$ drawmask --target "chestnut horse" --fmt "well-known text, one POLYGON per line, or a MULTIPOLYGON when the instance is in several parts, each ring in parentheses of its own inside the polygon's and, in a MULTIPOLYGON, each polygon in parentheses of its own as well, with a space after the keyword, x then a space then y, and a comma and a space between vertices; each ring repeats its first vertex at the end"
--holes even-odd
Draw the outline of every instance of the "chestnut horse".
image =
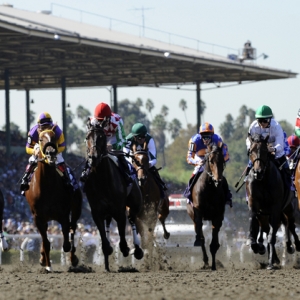
POLYGON ((4 251, 8 250, 8 246, 7 243, 3 234, 2 227, 3 214, 4 206, 4 199, 2 191, 0 189, 0 244, 2 251, 4 251))
POLYGON ((153 243, 153 238, 154 229, 156 225, 158 219, 161 223, 163 228, 164 234, 164 238, 167 239, 169 238, 170 234, 166 229, 165 225, 165 221, 169 213, 169 200, 166 194, 162 198, 161 194, 160 189, 151 171, 149 171, 149 157, 147 148, 145 148, 146 146, 141 150, 137 151, 137 146, 134 142, 132 149, 133 154, 131 155, 132 161, 137 173, 137 177, 139 184, 143 197, 144 203, 143 208, 138 215, 137 224, 138 230, 141 235, 142 243, 142 247, 145 248, 147 243, 147 237, 149 237, 149 242, 153 243))
POLYGON ((74 191, 64 185, 63 179, 58 172, 55 164, 57 152, 57 138, 54 132, 55 125, 51 130, 45 130, 39 133, 39 139, 40 151, 39 153, 37 167, 33 174, 29 188, 25 193, 26 198, 31 210, 35 224, 42 238, 40 264, 45 267, 47 271, 52 272, 50 257, 50 243, 47 237, 48 221, 55 220, 61 224, 64 239, 63 246, 63 250, 70 253, 70 259, 72 266, 78 265, 78 259, 75 253, 76 249, 74 243, 74 237, 77 226, 77 222, 81 215, 82 199, 81 191, 77 189, 74 191), (69 239, 69 232, 71 237, 71 242, 69 239))
MULTIPOLYGON (((257 244, 257 238, 259 231, 267 233, 268 239, 268 264, 267 269, 274 269, 274 263, 279 264, 280 262, 277 256, 275 248, 276 238, 276 234, 282 221, 289 221, 288 228, 291 232, 293 227, 293 222, 291 218, 291 210, 290 203, 284 199, 284 184, 280 172, 270 157, 268 149, 268 135, 265 139, 260 135, 248 136, 251 143, 249 151, 249 158, 253 165, 246 182, 246 188, 249 199, 248 204, 250 212, 250 222, 249 237, 253 252, 263 254, 265 250, 261 240, 257 244)), ((292 249, 288 247, 288 251, 293 251, 292 249)), ((262 234, 260 234, 260 239, 262 238, 262 234)))
POLYGON ((209 267, 208 261, 209 261, 206 250, 205 243, 205 239, 202 228, 203 224, 203 220, 207 220, 211 221, 212 227, 212 238, 210 246, 210 252, 212 256, 212 264, 211 269, 216 271, 216 254, 220 246, 218 235, 224 218, 225 206, 226 203, 224 190, 222 184, 223 172, 225 167, 225 163, 222 148, 213 143, 208 145, 206 150, 204 170, 200 175, 192 189, 192 198, 193 202, 187 205, 187 211, 194 223, 196 235, 196 239, 193 246, 201 246, 203 255, 204 269, 209 267))
POLYGON ((120 240, 119 247, 125 258, 129 255, 129 248, 125 237, 126 221, 126 207, 128 207, 128 219, 132 228, 134 248, 134 255, 136 259, 142 259, 144 254, 140 246, 140 242, 137 235, 135 222, 136 218, 142 207, 142 196, 136 180, 128 188, 124 178, 118 166, 117 157, 108 153, 107 146, 107 139, 103 129, 107 121, 105 118, 100 125, 94 126, 87 122, 88 131, 86 136, 87 154, 89 160, 92 168, 85 184, 85 190, 91 209, 93 219, 99 230, 102 242, 102 249, 105 261, 105 270, 110 272, 108 257, 112 254, 113 250, 110 244, 109 235, 109 225, 112 217, 117 223, 120 240), (106 228, 108 232, 106 236, 106 228))

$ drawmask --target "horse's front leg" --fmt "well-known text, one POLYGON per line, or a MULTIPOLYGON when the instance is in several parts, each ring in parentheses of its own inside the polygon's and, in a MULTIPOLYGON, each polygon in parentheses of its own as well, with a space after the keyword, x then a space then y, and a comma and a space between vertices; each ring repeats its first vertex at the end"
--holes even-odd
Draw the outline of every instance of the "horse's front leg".
POLYGON ((249 237, 251 248, 256 255, 259 251, 259 246, 257 243, 257 238, 259 230, 259 224, 256 213, 250 210, 249 213, 249 237))
POLYGON ((136 218, 135 215, 131 215, 130 210, 129 211, 128 219, 132 229, 133 239, 134 246, 135 248, 134 253, 134 257, 139 260, 143 258, 144 254, 143 250, 140 247, 140 240, 137 234, 136 226, 135 222, 136 218))
MULTIPOLYGON (((0 234, 0 243, 2 251, 7 251, 8 249, 8 245, 1 229, 0 234)), ((2 222, 1 219, 0 222, 2 222)))
POLYGON ((203 260, 204 264, 203 268, 205 269, 209 268, 208 259, 208 257, 205 246, 205 238, 204 236, 202 227, 203 225, 202 217, 198 209, 194 207, 193 210, 194 213, 193 214, 194 218, 193 219, 195 228, 196 236, 195 243, 194 241, 194 246, 198 247, 200 246, 202 250, 203 256, 203 260))
POLYGON ((44 267, 48 272, 52 272, 52 270, 50 258, 50 243, 47 237, 47 232, 48 226, 47 222, 45 223, 37 217, 35 217, 35 223, 38 230, 42 238, 40 262, 40 265, 44 267))
POLYGON ((269 270, 273 270, 274 268, 274 263, 276 264, 280 264, 280 261, 277 255, 275 247, 276 239, 276 234, 278 229, 279 228, 274 226, 274 221, 273 224, 268 227, 270 227, 270 231, 268 233, 268 244, 269 256, 267 269, 269 270))
POLYGON ((210 246, 210 250, 212 257, 212 266, 211 268, 214 272, 216 269, 216 254, 220 246, 218 236, 220 228, 222 225, 222 221, 221 223, 212 221, 212 240, 210 246))

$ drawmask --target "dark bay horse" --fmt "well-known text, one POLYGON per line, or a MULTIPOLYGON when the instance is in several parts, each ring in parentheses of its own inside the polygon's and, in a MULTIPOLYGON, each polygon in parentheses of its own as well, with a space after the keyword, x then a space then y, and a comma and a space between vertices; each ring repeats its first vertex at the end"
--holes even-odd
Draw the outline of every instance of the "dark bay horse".
POLYGON ((192 189, 192 195, 193 203, 187 205, 187 211, 194 223, 196 235, 196 239, 193 246, 201 246, 203 254, 204 268, 208 268, 208 258, 205 245, 205 239, 202 228, 203 224, 203 220, 207 220, 211 221, 212 227, 212 238, 210 246, 210 250, 212 257, 212 264, 211 269, 216 271, 216 254, 220 246, 218 235, 224 218, 225 206, 226 203, 224 190, 222 186, 223 172, 225 167, 225 163, 222 148, 214 144, 207 145, 207 152, 205 156, 205 161, 204 170, 199 177, 192 189))
POLYGON ((107 139, 103 129, 107 121, 105 119, 100 125, 94 126, 88 121, 87 125, 88 129, 86 137, 87 151, 87 155, 92 167, 91 172, 88 176, 85 186, 86 193, 91 209, 93 219, 99 230, 102 242, 102 249, 105 260, 105 270, 109 272, 109 264, 108 257, 112 254, 113 250, 110 244, 109 237, 109 231, 106 236, 106 231, 109 227, 110 222, 112 217, 117 223, 120 240, 119 247, 125 258, 129 255, 129 248, 125 239, 126 219, 126 207, 128 207, 128 219, 132 228, 134 248, 135 246, 134 255, 136 259, 142 259, 144 254, 140 246, 140 242, 137 233, 135 224, 137 215, 141 210, 143 202, 140 190, 135 180, 128 188, 125 180, 117 164, 117 158, 107 152, 107 139))
POLYGON ((63 236, 64 240, 63 245, 63 250, 70 253, 70 258, 72 266, 78 265, 78 259, 75 253, 76 249, 74 243, 74 237, 77 226, 77 222, 81 215, 82 199, 81 191, 77 189, 74 191, 69 188, 65 187, 62 177, 59 174, 55 164, 57 152, 57 137, 55 136, 54 127, 50 130, 45 130, 39 133, 39 141, 40 149, 37 166, 30 183, 29 190, 25 191, 25 196, 30 207, 34 220, 36 226, 42 238, 40 265, 45 266, 47 271, 52 271, 50 259, 50 243, 47 237, 48 222, 54 220, 60 223, 62 227, 63 236), (69 232, 71 236, 71 242, 69 239, 69 232))
POLYGON ((142 241, 142 247, 146 248, 149 241, 153 246, 153 237, 154 229, 156 225, 158 219, 161 223, 163 228, 164 234, 164 238, 168 240, 170 233, 166 230, 165 221, 169 213, 169 200, 166 194, 162 197, 159 187, 154 178, 154 176, 150 170, 149 172, 149 158, 148 151, 145 145, 142 150, 137 151, 137 145, 134 143, 132 147, 133 154, 131 156, 133 163, 137 173, 137 177, 142 194, 144 203, 143 208, 138 215, 137 223, 138 231, 140 232, 142 241))
POLYGON ((2 251, 4 251, 8 250, 8 245, 3 234, 2 227, 3 214, 4 208, 4 199, 2 191, 0 189, 0 244, 2 251))
POLYGON ((289 203, 284 200, 284 184, 280 172, 270 157, 270 154, 268 150, 268 135, 265 139, 260 135, 256 135, 248 137, 251 143, 249 151, 249 158, 253 165, 246 182, 246 188, 249 199, 248 204, 250 212, 249 222, 250 220, 249 238, 251 243, 251 247, 254 253, 264 253, 264 247, 260 239, 257 244, 257 238, 259 231, 266 233, 268 238, 268 264, 267 269, 274 269, 274 263, 279 264, 280 262, 277 256, 275 248, 276 238, 276 234, 282 221, 288 220, 289 223, 288 228, 292 230, 290 210, 289 203))

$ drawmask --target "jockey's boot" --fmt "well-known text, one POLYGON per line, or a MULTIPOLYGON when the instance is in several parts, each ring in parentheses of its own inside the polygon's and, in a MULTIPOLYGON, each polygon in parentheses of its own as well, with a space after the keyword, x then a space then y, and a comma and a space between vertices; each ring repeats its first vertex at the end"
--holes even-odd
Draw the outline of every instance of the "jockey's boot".
POLYGON ((73 187, 72 186, 69 176, 66 164, 64 163, 66 162, 62 162, 62 163, 57 164, 57 168, 63 173, 63 179, 65 186, 69 188, 69 187, 73 187))
POLYGON ((162 189, 164 191, 168 190, 165 183, 161 178, 159 174, 158 169, 154 166, 153 166, 148 170, 151 171, 154 176, 155 179, 162 189))
POLYGON ((193 182, 195 178, 195 176, 193 173, 192 176, 189 180, 188 184, 183 194, 185 198, 186 197, 191 204, 193 202, 192 198, 192 194, 191 190, 193 186, 193 182))
POLYGON ((20 185, 20 189, 21 191, 25 191, 29 189, 29 179, 30 175, 34 169, 36 165, 34 162, 30 162, 26 167, 24 175, 23 174, 22 180, 20 185))
POLYGON ((82 182, 86 182, 87 179, 91 169, 90 165, 89 165, 88 161, 87 161, 83 170, 80 177, 80 181, 82 182))
POLYGON ((226 178, 223 175, 223 180, 222 184, 225 195, 225 201, 226 201, 225 203, 231 207, 232 207, 232 194, 230 190, 229 189, 228 183, 226 178))
POLYGON ((133 180, 131 176, 131 172, 128 165, 128 162, 123 155, 119 155, 118 158, 120 169, 122 172, 126 181, 127 185, 128 185, 132 184, 133 180))

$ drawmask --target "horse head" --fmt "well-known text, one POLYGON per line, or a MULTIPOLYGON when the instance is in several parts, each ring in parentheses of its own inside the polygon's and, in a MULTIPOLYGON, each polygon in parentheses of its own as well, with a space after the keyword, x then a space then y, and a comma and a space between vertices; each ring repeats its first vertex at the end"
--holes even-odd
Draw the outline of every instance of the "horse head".
POLYGON ((90 120, 87 123, 86 145, 87 149, 87 158, 89 162, 92 167, 96 167, 101 161, 104 156, 107 155, 107 141, 106 136, 104 131, 104 127, 105 127, 107 122, 106 118, 102 121, 98 121, 98 123, 96 124, 91 124, 90 120))
POLYGON ((147 177, 149 166, 149 158, 147 149, 145 147, 141 150, 137 150, 137 145, 134 143, 132 147, 132 151, 133 153, 131 157, 133 161, 133 165, 135 168, 137 173, 137 177, 139 184, 140 187, 144 186, 145 183, 147 179, 147 177))
POLYGON ((39 158, 44 161, 50 165, 55 165, 55 164, 57 157, 58 150, 57 139, 54 130, 56 126, 55 124, 51 129, 39 130, 39 143, 40 149, 39 158))
POLYGON ((205 171, 209 176, 212 180, 215 186, 217 187, 222 180, 223 176, 223 172, 225 167, 225 163, 222 148, 213 143, 207 146, 206 154, 205 156, 206 164, 205 171))
POLYGON ((264 176, 269 160, 269 156, 268 145, 269 136, 268 136, 264 138, 260 135, 256 134, 248 137, 251 143, 250 145, 249 152, 249 158, 252 162, 253 166, 252 170, 254 178, 258 180, 262 180, 264 176))

